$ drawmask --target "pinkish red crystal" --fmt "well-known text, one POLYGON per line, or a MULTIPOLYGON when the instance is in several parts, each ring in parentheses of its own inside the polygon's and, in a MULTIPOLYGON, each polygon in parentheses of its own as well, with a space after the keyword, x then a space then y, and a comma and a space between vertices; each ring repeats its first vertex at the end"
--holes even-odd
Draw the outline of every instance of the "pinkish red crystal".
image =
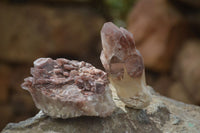
POLYGON ((94 67, 90 64, 85 62, 80 62, 72 60, 72 61, 65 59, 59 58, 61 59, 53 60, 50 58, 38 58, 34 63, 34 67, 30 69, 33 77, 29 77, 24 80, 25 81, 22 85, 22 87, 30 92, 37 107, 47 114, 53 117, 59 117, 63 118, 74 117, 84 115, 95 116, 99 116, 104 117, 110 115, 114 111, 115 107, 113 100, 112 102, 112 97, 111 92, 108 86, 108 81, 106 73, 94 67))
POLYGON ((121 27, 119 28, 112 23, 110 22, 109 22, 104 24, 101 31, 102 47, 103 48, 100 59, 105 69, 108 74, 111 85, 115 88, 117 93, 119 97, 126 105, 126 106, 138 109, 140 109, 144 108, 150 104, 151 98, 149 91, 146 85, 143 60, 141 55, 135 46, 134 41, 132 34, 125 29, 121 27))
POLYGON ((141 55, 135 46, 134 41, 132 34, 125 29, 121 27, 119 28, 109 21, 108 23, 105 23, 101 31, 102 43, 103 50, 102 51, 101 56, 101 60, 103 65, 107 72, 112 74, 120 78, 122 78, 124 72, 124 68, 126 69, 130 77, 140 77, 142 74, 144 69, 143 60, 141 55))

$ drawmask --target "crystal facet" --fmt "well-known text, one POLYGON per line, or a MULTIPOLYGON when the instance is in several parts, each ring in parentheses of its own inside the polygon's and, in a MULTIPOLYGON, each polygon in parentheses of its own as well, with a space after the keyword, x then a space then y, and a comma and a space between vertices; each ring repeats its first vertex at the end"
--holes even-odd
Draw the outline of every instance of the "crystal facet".
POLYGON ((120 98, 128 107, 132 107, 138 109, 144 108, 145 107, 149 105, 151 99, 150 94, 146 85, 144 69, 143 59, 139 51, 136 49, 132 34, 125 29, 121 27, 119 28, 109 21, 108 23, 105 23, 101 31, 102 47, 103 48, 100 59, 106 71, 108 72, 110 81, 112 86, 116 89, 117 93, 120 98))
POLYGON ((41 109, 44 113, 52 117, 59 118, 65 118, 81 116, 81 115, 107 117, 105 116, 111 115, 115 108, 115 105, 112 99, 111 91, 108 85, 108 81, 106 73, 94 67, 90 64, 85 62, 80 62, 72 60, 72 61, 66 59, 60 58, 56 60, 52 60, 51 58, 39 58, 34 62, 34 66, 31 70, 32 77, 26 78, 24 83, 22 84, 22 88, 30 92, 37 107, 37 108, 41 109))

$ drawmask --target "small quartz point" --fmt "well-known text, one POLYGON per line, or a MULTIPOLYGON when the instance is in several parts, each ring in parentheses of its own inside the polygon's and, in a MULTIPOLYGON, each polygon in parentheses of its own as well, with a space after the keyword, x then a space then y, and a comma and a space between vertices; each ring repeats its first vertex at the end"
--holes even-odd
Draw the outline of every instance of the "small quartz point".
POLYGON ((72 61, 66 59, 60 58, 56 60, 49 58, 39 58, 34 62, 34 66, 31 70, 32 77, 26 78, 24 83, 22 84, 22 88, 30 92, 37 107, 37 108, 42 110, 46 114, 54 118, 66 118, 82 116, 82 115, 87 116, 96 116, 105 117, 111 115, 115 108, 115 105, 113 101, 111 92, 108 81, 107 74, 101 70, 97 69, 90 64, 82 61, 80 62, 72 60, 72 61))
POLYGON ((125 29, 121 27, 119 28, 112 23, 110 22, 109 22, 104 24, 102 29, 101 31, 102 47, 103 49, 101 53, 101 57, 100 58, 103 65, 108 74, 108 76, 112 86, 115 88, 119 97, 126 105, 126 106, 131 107, 136 109, 140 109, 144 108, 150 104, 151 98, 149 91, 146 85, 144 68, 143 59, 140 53, 136 48, 134 42, 134 40, 132 34, 125 29))

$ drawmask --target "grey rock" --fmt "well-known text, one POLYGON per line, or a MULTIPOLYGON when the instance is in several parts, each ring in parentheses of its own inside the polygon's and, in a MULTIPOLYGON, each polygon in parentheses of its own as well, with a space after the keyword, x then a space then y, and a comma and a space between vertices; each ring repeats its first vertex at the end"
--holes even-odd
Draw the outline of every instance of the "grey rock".
POLYGON ((196 133, 200 131, 200 107, 192 105, 182 103, 156 94, 152 94, 152 102, 147 108, 139 110, 135 109, 127 108, 124 105, 119 99, 113 90, 113 98, 118 108, 115 111, 111 116, 105 118, 95 117, 88 117, 84 116, 75 118, 65 119, 54 119, 45 115, 41 111, 34 117, 18 123, 10 123, 3 129, 2 133, 54 133, 95 133, 140 133, 162 133, 160 132, 169 133, 175 132, 178 133, 196 133))

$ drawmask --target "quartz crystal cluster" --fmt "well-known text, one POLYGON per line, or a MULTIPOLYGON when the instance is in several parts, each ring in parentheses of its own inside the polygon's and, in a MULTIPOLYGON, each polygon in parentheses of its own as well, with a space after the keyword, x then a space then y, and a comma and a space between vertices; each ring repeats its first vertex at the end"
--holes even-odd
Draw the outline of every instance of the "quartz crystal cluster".
POLYGON ((30 92, 37 107, 43 111, 46 114, 54 118, 66 118, 82 116, 82 115, 89 116, 96 116, 105 117, 111 115, 116 107, 112 97, 112 94, 110 88, 115 88, 118 96, 125 105, 137 109, 142 109, 149 105, 151 98, 149 91, 146 85, 143 61, 142 56, 136 48, 133 39, 132 34, 123 28, 119 28, 109 21, 108 23, 105 23, 101 31, 102 45, 103 49, 101 55, 101 61, 108 75, 101 70, 97 69, 90 64, 83 61, 79 62, 80 61, 69 60, 61 58, 54 60, 50 58, 40 58, 34 61, 34 66, 31 70, 32 77, 28 77, 22 85, 22 88, 30 92))
POLYGON ((111 84, 116 90, 119 97, 128 107, 132 107, 136 109, 140 109, 145 107, 149 105, 151 98, 149 91, 146 85, 145 76, 144 70, 143 59, 141 55, 137 49, 136 49, 132 34, 125 29, 121 27, 119 28, 109 21, 108 23, 105 23, 101 31, 102 46, 103 48, 100 59, 104 67, 108 74, 111 84))
POLYGON ((80 62, 72 60, 73 61, 61 58, 54 60, 50 58, 39 58, 34 62, 34 66, 31 70, 32 77, 26 78, 24 83, 22 84, 22 88, 30 92, 37 107, 37 108, 41 109, 44 113, 52 117, 57 118, 67 118, 80 116, 84 115, 87 116, 96 116, 105 117, 111 114, 115 110, 115 105, 112 99, 111 90, 109 89, 107 75, 106 73, 94 67, 90 64, 82 61, 80 62))

